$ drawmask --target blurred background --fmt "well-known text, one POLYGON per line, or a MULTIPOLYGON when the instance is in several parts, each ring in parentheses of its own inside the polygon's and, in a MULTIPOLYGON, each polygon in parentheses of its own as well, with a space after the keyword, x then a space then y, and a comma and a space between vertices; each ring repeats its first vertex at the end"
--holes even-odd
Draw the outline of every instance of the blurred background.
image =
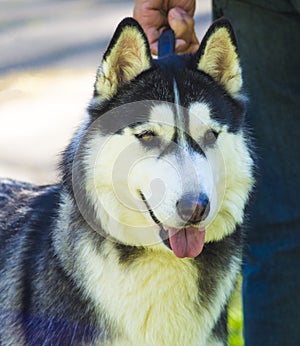
MULTIPOLYGON (((74 131, 83 119, 86 107, 92 94, 96 69, 117 25, 124 17, 132 15, 134 1, 100 0, 0 0, 0 177, 8 177, 40 184, 53 183, 57 181, 57 173, 56 169, 60 153, 67 144, 74 131)), ((210 0, 197 1, 197 7, 195 16, 198 38, 202 37, 211 21, 210 0)))

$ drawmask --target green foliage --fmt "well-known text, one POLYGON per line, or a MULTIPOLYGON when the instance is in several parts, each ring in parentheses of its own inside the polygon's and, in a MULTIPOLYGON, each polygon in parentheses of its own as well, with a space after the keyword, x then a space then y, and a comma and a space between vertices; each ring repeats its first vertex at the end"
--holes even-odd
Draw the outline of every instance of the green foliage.
POLYGON ((242 281, 241 277, 240 277, 235 291, 230 301, 228 309, 228 329, 229 335, 228 346, 244 346, 243 335, 243 317, 242 308, 241 289, 241 285, 242 281))

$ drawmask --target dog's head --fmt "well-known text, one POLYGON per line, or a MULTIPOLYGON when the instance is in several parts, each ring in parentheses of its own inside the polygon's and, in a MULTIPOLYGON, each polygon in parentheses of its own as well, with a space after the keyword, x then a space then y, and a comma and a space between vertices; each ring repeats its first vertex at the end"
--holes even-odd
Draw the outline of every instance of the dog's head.
POLYGON ((117 29, 98 69, 93 96, 89 109, 89 121, 87 128, 81 136, 81 143, 75 163, 79 160, 76 183, 80 182, 76 201, 84 200, 81 195, 85 195, 92 212, 87 213, 80 207, 82 213, 94 218, 108 236, 127 245, 141 246, 152 246, 174 252, 177 257, 197 257, 201 252, 205 242, 218 241, 233 232, 238 224, 242 223, 244 210, 252 184, 252 163, 243 129, 244 105, 241 95, 242 79, 235 39, 229 22, 225 20, 216 21, 209 29, 196 54, 180 56, 174 55, 159 59, 152 59, 147 38, 138 23, 132 19, 124 19, 117 29))

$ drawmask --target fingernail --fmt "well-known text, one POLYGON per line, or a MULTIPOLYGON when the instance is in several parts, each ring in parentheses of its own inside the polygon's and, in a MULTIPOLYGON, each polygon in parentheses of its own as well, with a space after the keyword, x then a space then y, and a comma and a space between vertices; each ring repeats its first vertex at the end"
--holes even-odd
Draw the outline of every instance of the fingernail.
POLYGON ((170 9, 170 13, 173 17, 180 18, 181 18, 186 15, 186 11, 179 7, 177 7, 173 8, 171 11, 170 9))

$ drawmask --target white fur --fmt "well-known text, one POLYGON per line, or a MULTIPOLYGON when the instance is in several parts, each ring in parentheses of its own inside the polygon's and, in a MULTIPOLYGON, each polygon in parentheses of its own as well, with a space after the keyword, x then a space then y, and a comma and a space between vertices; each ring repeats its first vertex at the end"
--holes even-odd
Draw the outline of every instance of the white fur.
POLYGON ((247 201, 249 192, 253 183, 252 172, 252 162, 242 133, 227 133, 227 126, 222 126, 209 117, 209 107, 202 103, 195 103, 189 108, 190 120, 190 126, 188 130, 196 141, 201 142, 201 138, 207 130, 212 128, 220 132, 216 145, 211 148, 205 148, 206 158, 200 154, 189 150, 186 146, 179 145, 176 154, 172 152, 157 159, 160 154, 169 143, 174 133, 174 115, 168 104, 164 103, 152 107, 150 123, 141 125, 136 130, 126 129, 122 135, 101 136, 97 134, 88 143, 86 153, 86 189, 94 206, 98 219, 105 231, 123 243, 133 245, 148 245, 162 243, 159 233, 159 229, 153 221, 145 204, 139 193, 142 192, 155 216, 165 225, 175 227, 183 227, 183 223, 176 211, 176 202, 183 196, 194 191, 206 193, 210 199, 210 212, 203 225, 207 228, 206 241, 220 240, 225 236, 233 232, 237 224, 243 223, 243 207, 247 201), (146 151, 133 134, 144 129, 153 129, 162 139, 162 148, 146 151), (163 114, 163 122, 156 122, 163 114))
MULTIPOLYGON (((145 151, 142 145, 134 136, 134 132, 148 127, 145 123, 136 130, 126 129, 122 135, 102 136, 97 134, 87 143, 86 156, 86 188, 99 221, 105 231, 123 243, 133 245, 148 245, 160 242, 159 229, 154 223, 145 204, 141 199, 140 192, 142 192, 155 216, 165 225, 175 227, 183 227, 184 222, 177 213, 176 204, 184 195, 194 192, 203 192, 211 198, 211 210, 216 212, 218 208, 213 206, 217 195, 215 188, 215 167, 211 167, 211 163, 199 153, 192 152, 186 145, 179 144, 175 151, 158 159, 157 158, 169 143, 174 131, 174 115, 168 105, 164 103, 160 106, 154 105, 151 114, 151 120, 148 124, 149 128, 155 130, 162 140, 162 148, 145 151), (153 119, 164 112, 165 116, 162 123, 154 123, 153 119)), ((206 221, 205 226, 213 217, 213 211, 206 221)))
POLYGON ((209 116, 210 111, 208 106, 199 102, 191 105, 189 109, 190 113, 191 125, 190 130, 195 139, 199 140, 203 131, 203 123, 210 128, 220 132, 216 145, 211 149, 207 149, 205 152, 212 167, 212 171, 214 175, 215 191, 215 203, 212 204, 213 209, 211 216, 213 218, 207 228, 206 237, 206 242, 220 240, 234 231, 237 225, 243 223, 244 213, 244 207, 248 200, 249 194, 254 183, 253 174, 253 163, 243 132, 233 133, 229 133, 226 124, 222 126, 209 116), (199 118, 201 122, 197 121, 199 118))
POLYGON ((214 338, 211 338, 208 343, 207 346, 224 346, 225 344, 224 342, 214 338))
MULTIPOLYGON (((89 237, 79 239, 77 246, 77 254, 74 265, 77 269, 75 279, 82 287, 98 311, 100 320, 104 313, 115 332, 113 341, 102 344, 108 346, 131 345, 188 346, 221 345, 218 340, 211 339, 210 333, 232 289, 240 264, 238 259, 232 260, 229 271, 219 279, 213 301, 208 305, 201 305, 201 293, 198 286, 200 272, 193 259, 179 259, 162 242, 159 236, 159 228, 152 219, 144 202, 139 194, 140 190, 155 214, 161 221, 177 227, 181 222, 176 212, 176 201, 190 190, 201 190, 208 194, 211 200, 211 210, 206 227, 206 242, 219 240, 230 234, 243 219, 243 207, 247 201, 252 182, 252 162, 242 133, 228 133, 227 128, 210 119, 208 106, 201 103, 190 106, 191 117, 189 130, 195 140, 200 141, 207 129, 213 128, 221 131, 216 145, 206 150, 206 158, 185 146, 178 148, 178 152, 164 155, 158 159, 160 148, 147 151, 135 137, 135 131, 151 129, 161 136, 163 145, 167 145, 172 137, 174 129, 174 115, 167 104, 153 106, 149 124, 144 124, 134 130, 128 128, 121 134, 106 136, 95 134, 85 146, 85 188, 95 210, 97 218, 106 232, 124 244, 147 246, 144 254, 129 265, 119 263, 119 254, 111 240, 104 240, 100 252, 89 237), (162 183, 165 190, 153 187, 154 181, 162 183), (164 120, 158 124, 153 121, 161 116, 164 120)), ((65 201, 66 205, 72 202, 65 201)))
POLYGON ((89 239, 85 239, 79 246, 80 251, 76 262, 80 275, 80 282, 85 282, 84 289, 88 295, 99 308, 99 314, 105 312, 117 332, 116 340, 110 346, 129 345, 158 346, 206 345, 211 330, 219 314, 233 287, 234 278, 238 271, 239 263, 232 262, 229 274, 220 279, 213 302, 207 309, 199 303, 198 292, 198 273, 192 259, 178 259, 173 253, 161 251, 161 248, 154 247, 128 267, 120 265, 118 254, 110 240, 104 243, 101 254, 97 253, 96 249, 89 239))
MULTIPOLYGON (((77 269, 75 279, 98 309, 99 319, 104 314, 115 332, 113 342, 105 341, 102 345, 110 346, 129 345, 189 346, 222 345, 219 341, 211 338, 210 333, 232 289, 240 264, 238 259, 233 260, 227 273, 219 279, 214 299, 209 305, 200 305, 201 293, 198 288, 199 274, 193 259, 179 259, 162 242, 159 236, 159 228, 152 220, 144 203, 137 192, 142 191, 156 216, 164 222, 172 222, 176 225, 181 224, 175 209, 176 201, 187 191, 187 187, 193 190, 198 188, 210 194, 212 206, 206 229, 206 242, 219 240, 230 234, 243 219, 243 207, 247 201, 252 182, 252 162, 242 133, 228 133, 226 126, 221 126, 209 118, 209 110, 206 105, 199 103, 190 107, 190 113, 197 114, 197 118, 191 115, 190 130, 195 140, 199 140, 208 128, 217 128, 221 132, 215 146, 206 150, 206 158, 186 148, 181 148, 180 155, 168 154, 157 160, 159 149, 147 152, 134 136, 134 131, 155 127, 155 131, 164 139, 166 146, 172 135, 172 128, 170 124, 174 123, 174 115, 167 104, 153 106, 151 115, 153 119, 163 114, 163 122, 159 124, 143 124, 138 130, 126 129, 122 135, 103 136, 95 134, 86 145, 86 172, 85 187, 93 205, 98 219, 105 231, 122 243, 133 245, 147 245, 146 252, 129 265, 120 265, 118 252, 111 240, 105 240, 99 252, 89 237, 79 239, 77 247, 77 254, 74 265, 77 269), (155 190, 151 184, 156 178, 163 183, 165 191, 155 190), (201 122, 194 121, 200 116, 201 122)), ((71 201, 65 200, 65 205, 70 207, 71 201)))

